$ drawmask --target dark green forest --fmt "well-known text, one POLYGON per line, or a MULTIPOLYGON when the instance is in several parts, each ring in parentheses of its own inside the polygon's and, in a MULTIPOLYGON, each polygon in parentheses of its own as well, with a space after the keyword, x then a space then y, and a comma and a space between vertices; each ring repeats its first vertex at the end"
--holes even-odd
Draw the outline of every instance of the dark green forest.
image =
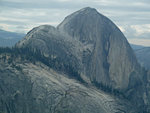
POLYGON ((6 47, 1 47, 0 50, 0 57, 1 55, 0 59, 5 62, 8 62, 9 64, 14 62, 14 61, 18 60, 22 62, 27 61, 32 62, 34 65, 37 61, 41 62, 47 66, 53 69, 58 71, 63 72, 69 75, 69 77, 75 78, 79 81, 83 83, 84 83, 84 81, 80 76, 79 72, 77 70, 75 66, 74 68, 68 60, 68 62, 62 61, 64 60, 59 57, 55 57, 57 58, 50 57, 50 54, 48 57, 46 56, 38 50, 32 50, 29 48, 15 48, 17 47, 10 48, 8 47, 4 48, 6 47))

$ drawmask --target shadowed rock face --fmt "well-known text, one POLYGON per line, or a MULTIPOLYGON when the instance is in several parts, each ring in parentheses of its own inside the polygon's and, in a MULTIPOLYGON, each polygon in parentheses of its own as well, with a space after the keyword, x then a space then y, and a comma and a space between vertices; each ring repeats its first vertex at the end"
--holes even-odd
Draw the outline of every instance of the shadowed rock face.
POLYGON ((69 60, 80 72, 85 80, 86 81, 101 83, 106 86, 109 86, 121 90, 125 90, 129 88, 130 80, 133 77, 131 76, 134 72, 134 76, 138 80, 131 84, 133 85, 137 82, 141 81, 142 76, 137 72, 140 70, 139 65, 136 60, 135 56, 129 44, 126 39, 122 33, 113 22, 112 22, 106 17, 97 12, 95 9, 87 7, 76 12, 66 17, 62 23, 56 28, 46 25, 37 27, 30 31, 22 41, 17 44, 17 47, 30 47, 34 49, 39 49, 43 53, 48 55, 52 55, 57 57, 61 57, 65 62, 69 60))
MULTIPOLYGON (((97 12, 95 9, 87 7, 76 12, 66 17, 62 23, 56 27, 57 28, 48 25, 44 25, 34 28, 26 35, 24 39, 16 44, 16 48, 29 48, 33 51, 40 51, 45 57, 56 58, 60 59, 64 63, 68 63, 79 73, 81 77, 88 85, 92 85, 92 83, 108 87, 112 89, 116 89, 122 92, 128 97, 130 101, 136 103, 136 106, 141 107, 144 103, 143 96, 145 92, 145 88, 143 82, 143 73, 129 44, 126 39, 122 33, 115 24, 106 17, 97 12)), ((62 103, 57 106, 58 108, 63 106, 62 103)), ((69 100, 66 101, 71 104, 71 101, 69 100)), ((93 111, 91 112, 95 113, 98 111, 93 111)), ((80 106, 76 106, 74 109, 80 106)), ((72 96, 77 95, 76 93, 72 96)), ((74 98, 72 101, 75 102, 74 98)), ((87 106, 92 106, 88 104, 87 106)), ((82 112, 81 110, 77 112, 82 112)), ((70 83, 67 84, 71 85, 70 83)))
MULTIPOLYGON (((95 9, 87 8, 85 8, 72 14, 65 18, 65 19, 58 27, 59 30, 64 32, 71 36, 73 38, 78 40, 86 46, 90 45, 93 47, 91 52, 88 56, 88 62, 85 63, 86 72, 85 75, 89 76, 91 80, 96 80, 99 84, 100 82, 106 85, 109 85, 115 88, 120 89, 124 89, 128 88, 130 75, 133 72, 139 69, 138 64, 131 48, 129 44, 126 39, 122 33, 113 22, 112 22, 106 17, 97 12, 95 9)), ((134 75, 138 77, 140 76, 138 75, 134 75)))

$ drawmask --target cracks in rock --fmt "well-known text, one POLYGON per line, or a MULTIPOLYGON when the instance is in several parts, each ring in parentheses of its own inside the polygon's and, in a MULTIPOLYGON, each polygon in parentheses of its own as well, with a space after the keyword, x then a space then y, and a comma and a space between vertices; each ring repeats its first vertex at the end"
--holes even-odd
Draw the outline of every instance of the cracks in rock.
MULTIPOLYGON (((60 107, 60 105, 62 108, 67 108, 65 107, 69 105, 64 105, 66 106, 62 107, 63 104, 64 106, 63 102, 65 102, 65 98, 67 102, 67 98, 70 96, 74 97, 72 96, 74 95, 72 94, 77 93, 84 96, 84 97, 89 96, 88 93, 81 91, 77 88, 75 87, 71 88, 73 87, 69 87, 64 93, 58 103, 55 105, 52 113, 57 113, 60 107)), ((69 106, 68 108, 70 108, 69 106)))

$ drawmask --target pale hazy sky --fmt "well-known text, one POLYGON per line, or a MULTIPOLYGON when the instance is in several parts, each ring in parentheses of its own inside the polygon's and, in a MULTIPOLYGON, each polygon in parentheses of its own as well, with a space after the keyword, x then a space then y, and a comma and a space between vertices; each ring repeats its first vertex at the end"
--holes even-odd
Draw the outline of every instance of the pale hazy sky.
MULTIPOLYGON (((56 26, 68 15, 75 11, 88 6, 91 7, 95 8, 101 13, 109 18, 120 28, 127 38, 135 41, 138 39, 146 40, 150 40, 150 4, 150 0, 0 0, 0 29, 2 29, 10 31, 21 32, 25 33, 32 29, 34 27, 44 24, 49 24, 55 26, 56 26)), ((145 44, 150 46, 150 41, 149 42, 145 41, 149 44, 145 44)))

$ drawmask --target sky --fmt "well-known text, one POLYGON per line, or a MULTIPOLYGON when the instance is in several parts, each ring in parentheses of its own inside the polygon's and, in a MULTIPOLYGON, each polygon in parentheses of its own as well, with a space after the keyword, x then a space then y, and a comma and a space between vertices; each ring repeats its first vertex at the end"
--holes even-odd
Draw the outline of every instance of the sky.
POLYGON ((120 29, 124 34, 130 43, 131 42, 137 44, 148 46, 150 46, 150 0, 0 0, 0 29, 3 29, 9 31, 24 33, 26 33, 34 27, 45 24, 50 24, 48 25, 56 26, 68 15, 82 8, 87 7, 91 7, 97 9, 97 11, 111 19, 120 29))

